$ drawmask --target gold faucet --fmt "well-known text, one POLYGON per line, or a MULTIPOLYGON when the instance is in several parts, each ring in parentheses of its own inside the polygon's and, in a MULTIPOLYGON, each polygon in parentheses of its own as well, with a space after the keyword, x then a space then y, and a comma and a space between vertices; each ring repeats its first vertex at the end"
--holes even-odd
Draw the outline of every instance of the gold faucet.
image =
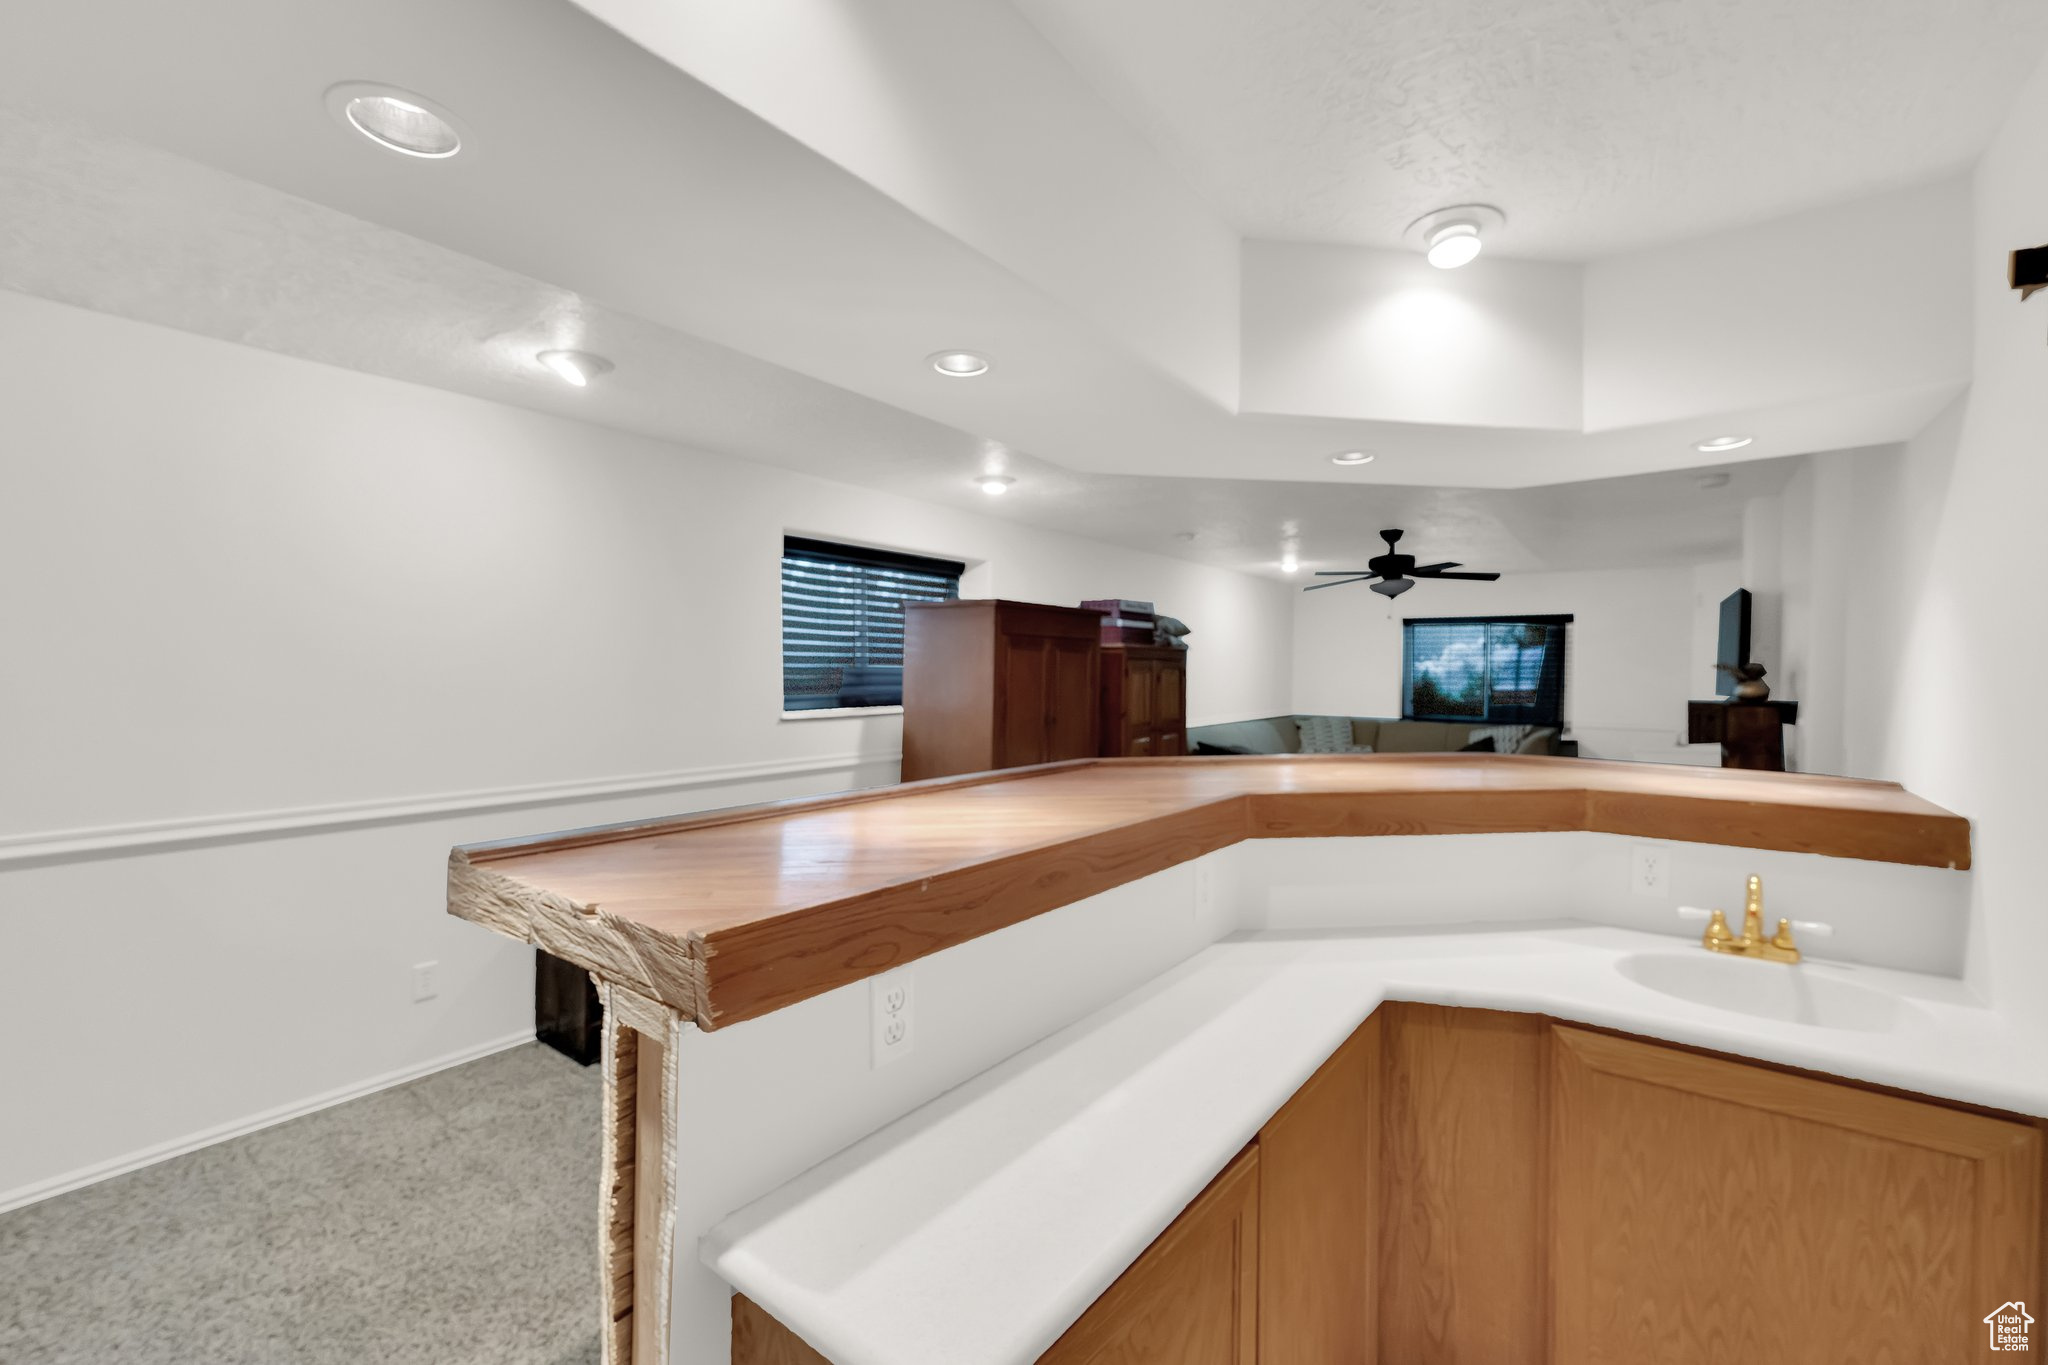
POLYGON ((1763 935, 1763 890, 1760 876, 1748 877, 1742 934, 1738 937, 1732 933, 1722 911, 1713 909, 1701 944, 1710 951, 1787 963, 1798 963, 1802 954, 1794 941, 1790 919, 1779 918, 1775 934, 1768 938, 1763 935))

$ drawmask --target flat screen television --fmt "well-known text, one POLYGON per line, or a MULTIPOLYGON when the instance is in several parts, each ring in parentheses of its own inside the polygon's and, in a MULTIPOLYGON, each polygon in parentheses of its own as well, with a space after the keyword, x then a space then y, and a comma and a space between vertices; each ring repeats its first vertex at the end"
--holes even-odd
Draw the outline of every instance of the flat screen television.
POLYGON ((1738 589, 1721 602, 1719 609, 1719 630, 1716 657, 1717 668, 1715 686, 1717 696, 1733 696, 1737 680, 1727 669, 1749 662, 1751 645, 1751 593, 1745 589, 1738 589))

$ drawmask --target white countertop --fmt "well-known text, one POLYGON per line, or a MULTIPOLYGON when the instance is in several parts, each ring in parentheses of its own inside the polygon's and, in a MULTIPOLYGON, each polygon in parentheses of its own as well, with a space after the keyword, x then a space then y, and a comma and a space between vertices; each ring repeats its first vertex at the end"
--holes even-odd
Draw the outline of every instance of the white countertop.
POLYGON ((1576 923, 1422 931, 1259 933, 1224 940, 1118 1002, 1013 1057, 732 1214, 702 1240, 703 1261, 839 1365, 1026 1365, 1051 1345, 1382 1001, 1391 999, 1536 1013, 2020 1113, 2048 1116, 2048 1057, 2035 1039, 1979 1005, 1957 980, 1811 960, 1797 967, 1715 958, 1669 937, 1576 923), (1709 971, 1801 973, 1767 981, 1861 986, 1882 994, 1887 1028, 1839 1029, 1764 1019, 1678 998, 1633 982, 1617 966, 1634 954, 1705 959, 1709 971))

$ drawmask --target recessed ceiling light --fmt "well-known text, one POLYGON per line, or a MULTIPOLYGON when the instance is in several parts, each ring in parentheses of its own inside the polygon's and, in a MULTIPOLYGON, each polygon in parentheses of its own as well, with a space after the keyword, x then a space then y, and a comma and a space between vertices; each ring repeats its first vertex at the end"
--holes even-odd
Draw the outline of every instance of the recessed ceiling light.
POLYGON ((1364 465, 1372 462, 1376 458, 1373 453, 1362 451, 1353 450, 1334 454, 1329 457, 1333 464, 1347 467, 1364 465))
POLYGON ((535 357, 538 363, 572 386, 582 388, 593 378, 612 371, 615 367, 608 359, 591 353, 572 350, 549 350, 540 352, 535 357))
POLYGON ((344 82, 327 91, 327 106, 345 125, 387 150, 419 159, 445 159, 455 155, 463 148, 463 137, 451 114, 423 97, 398 88, 362 82, 344 82))
POLYGON ((1745 435, 1723 435, 1709 438, 1696 442, 1694 448, 1701 453, 1722 453, 1742 448, 1753 443, 1754 437, 1745 435))
POLYGON ((947 350, 933 353, 928 359, 933 368, 941 375, 958 378, 976 377, 988 372, 991 364, 986 357, 973 352, 961 350, 947 350))
POLYGON ((1289 551, 1283 553, 1280 563, 1281 572, 1290 575, 1296 574, 1300 568, 1300 562, 1295 552, 1289 551))
POLYGON ((1009 476, 991 474, 980 476, 976 481, 979 488, 986 494, 992 496, 1001 496, 1017 481, 1009 476))
POLYGON ((1431 265, 1441 269, 1454 269, 1469 263, 1481 253, 1483 245, 1478 226, 1472 222, 1454 221, 1435 229, 1429 236, 1426 257, 1431 265))
POLYGON ((1696 481, 1698 487, 1703 490, 1713 490, 1727 486, 1731 481, 1731 475, 1725 471, 1716 471, 1700 475, 1696 481))
POLYGON ((1424 254, 1431 265, 1441 269, 1454 269, 1469 263, 1482 252, 1484 235, 1505 226, 1506 217, 1497 207, 1481 204, 1464 204, 1437 209, 1415 220, 1404 232, 1404 240, 1424 254))

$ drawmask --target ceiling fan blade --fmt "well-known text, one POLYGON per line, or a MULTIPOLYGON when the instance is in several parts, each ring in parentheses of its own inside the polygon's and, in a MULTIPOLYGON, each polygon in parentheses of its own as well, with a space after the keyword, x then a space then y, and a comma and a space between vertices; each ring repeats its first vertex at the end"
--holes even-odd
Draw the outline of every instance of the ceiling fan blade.
POLYGON ((1495 581, 1502 576, 1497 572, 1448 572, 1428 575, 1433 578, 1455 580, 1495 581))
POLYGON ((1305 587, 1303 591, 1313 591, 1334 586, 1341 586, 1356 582, 1369 581, 1370 576, 1357 577, 1330 581, 1305 587))
POLYGON ((1450 561, 1431 565, 1417 566, 1409 571, 1411 575, 1421 575, 1438 573, 1460 567, 1459 562, 1450 561))
POLYGON ((1315 571, 1315 576, 1332 577, 1365 576, 1374 576, 1377 571, 1369 569, 1342 571, 1315 571))

